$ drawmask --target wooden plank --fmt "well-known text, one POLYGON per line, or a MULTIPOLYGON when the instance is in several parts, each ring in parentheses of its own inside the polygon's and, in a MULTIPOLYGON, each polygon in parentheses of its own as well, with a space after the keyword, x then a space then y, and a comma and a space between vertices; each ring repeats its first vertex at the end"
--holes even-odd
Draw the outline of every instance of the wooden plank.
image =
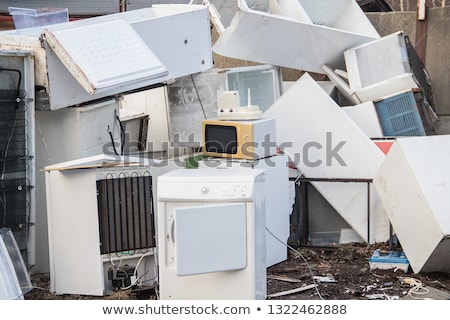
POLYGON ((282 281, 294 283, 299 283, 303 281, 301 280, 292 278, 284 277, 285 276, 268 275, 267 278, 270 279, 282 281))
POLYGON ((276 293, 267 295, 268 298, 271 298, 283 296, 292 294, 308 290, 316 287, 315 283, 298 288, 289 290, 276 293))

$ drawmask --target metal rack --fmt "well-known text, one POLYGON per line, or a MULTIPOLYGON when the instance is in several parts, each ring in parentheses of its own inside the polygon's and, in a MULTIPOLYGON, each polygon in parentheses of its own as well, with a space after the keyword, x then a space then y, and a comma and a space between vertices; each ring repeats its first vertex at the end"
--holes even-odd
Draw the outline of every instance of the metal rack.
POLYGON ((155 238, 152 192, 152 177, 149 175, 138 176, 137 172, 127 177, 126 176, 115 178, 110 174, 104 179, 97 181, 97 189, 99 221, 101 248, 101 254, 150 248, 156 246, 155 238))
POLYGON ((290 239, 290 242, 295 245, 306 245, 308 242, 309 229, 308 227, 309 223, 308 214, 309 209, 308 200, 308 184, 312 182, 333 182, 356 183, 365 183, 367 187, 367 243, 370 244, 370 220, 371 212, 370 208, 371 194, 370 189, 373 179, 342 178, 316 178, 300 176, 294 179, 295 183, 295 194, 296 200, 294 204, 293 212, 291 218, 292 231, 290 239))
MULTIPOLYGON (((33 187, 30 177, 31 172, 30 162, 33 158, 28 146, 29 134, 27 114, 27 105, 26 92, 21 90, 0 90, 0 227, 6 227, 12 230, 16 239, 18 246, 24 257, 25 262, 27 257, 27 249, 30 227, 30 220, 31 200, 30 191, 33 187)), ((14 71, 18 73, 20 83, 20 71, 11 69, 2 69, 2 71, 14 71)))

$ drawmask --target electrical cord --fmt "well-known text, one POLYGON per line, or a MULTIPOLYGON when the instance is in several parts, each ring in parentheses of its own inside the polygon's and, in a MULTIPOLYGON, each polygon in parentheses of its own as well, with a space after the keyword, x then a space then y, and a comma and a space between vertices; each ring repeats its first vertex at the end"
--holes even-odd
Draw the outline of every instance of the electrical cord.
POLYGON ((121 122, 119 117, 117 114, 116 110, 114 110, 114 115, 115 121, 116 119, 119 124, 120 130, 121 150, 120 155, 119 153, 116 148, 116 147, 112 131, 111 132, 110 127, 108 124, 107 128, 107 131, 110 137, 111 142, 115 155, 119 155, 117 156, 123 155, 125 140, 125 131, 122 122, 121 122))
POLYGON ((410 285, 412 286, 408 291, 408 296, 413 299, 417 299, 422 300, 426 298, 418 297, 416 296, 421 295, 426 295, 430 293, 428 289, 423 286, 421 281, 415 278, 409 277, 398 277, 401 282, 401 283, 405 283, 410 285))
MULTIPOLYGON (((156 264, 156 258, 157 260, 156 253, 154 253, 149 251, 149 252, 144 253, 139 259, 134 268, 133 276, 134 280, 131 284, 125 287, 121 288, 121 290, 127 290, 137 285, 139 285, 143 282, 140 281, 149 271, 146 272, 139 276, 138 276, 137 272, 140 265, 145 257, 152 255, 154 255, 154 268, 155 276, 152 278, 145 281, 149 281, 154 280, 157 278, 158 272, 156 264)), ((118 268, 116 269, 122 271, 125 273, 125 271, 118 268)))
POLYGON ((114 138, 111 130, 110 129, 109 124, 107 127, 107 131, 110 137, 111 142, 115 155, 119 156, 119 152, 118 154, 115 144, 114 138))
POLYGON ((121 151, 120 155, 123 155, 125 140, 125 131, 122 123, 115 110, 115 117, 119 124, 121 135, 121 151))
POLYGON ((192 74, 191 75, 191 79, 194 86, 194 88, 196 92, 200 105, 205 119, 207 119, 206 113, 204 107, 200 98, 200 96, 196 85, 192 74))
POLYGON ((266 227, 266 231, 279 242, 295 253, 302 258, 302 259, 305 263, 311 275, 312 280, 317 294, 321 300, 325 300, 324 299, 321 295, 318 289, 318 284, 316 283, 314 275, 312 270, 310 266, 304 256, 297 250, 288 244, 284 242, 281 240, 276 236, 266 227))

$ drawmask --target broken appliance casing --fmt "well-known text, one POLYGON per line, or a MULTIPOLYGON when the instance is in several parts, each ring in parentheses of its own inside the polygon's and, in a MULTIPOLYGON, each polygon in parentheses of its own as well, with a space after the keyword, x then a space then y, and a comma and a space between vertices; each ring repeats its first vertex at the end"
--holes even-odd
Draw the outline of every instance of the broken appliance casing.
POLYGON ((448 195, 450 191, 450 175, 447 169, 450 152, 450 135, 440 135, 438 136, 410 137, 397 138, 387 154, 374 180, 374 184, 383 203, 390 221, 414 272, 450 272, 450 221, 448 213, 450 202, 448 195))
POLYGON ((169 136, 169 103, 167 93, 167 86, 161 86, 163 87, 154 88, 133 93, 123 95, 119 101, 120 107, 120 112, 133 112, 148 115, 148 125, 146 137, 141 137, 146 141, 142 151, 151 154, 163 151, 167 151, 170 139, 169 136))
POLYGON ((156 245, 154 223, 152 176, 150 166, 143 163, 133 163, 131 158, 96 156, 53 165, 45 168, 50 259, 50 291, 59 294, 77 294, 99 296, 107 295, 115 290, 130 287, 137 289, 153 287, 157 284, 157 272, 155 252, 156 245), (129 275, 123 275, 129 269, 136 270, 129 275))
POLYGON ((321 66, 324 62, 336 68, 344 68, 343 50, 380 38, 379 35, 357 3, 352 0, 339 0, 314 1, 308 0, 286 1, 251 0, 225 1, 208 0, 211 19, 217 29, 219 36, 212 49, 218 55, 245 60, 319 73, 323 73, 321 66))
POLYGON ((210 25, 207 6, 193 5, 155 5, 150 8, 129 11, 120 13, 73 21, 67 23, 38 28, 21 29, 20 35, 14 30, 0 32, 0 49, 24 49, 34 51, 36 63, 37 108, 43 110, 54 110, 153 85, 166 82, 176 78, 209 69, 212 65, 210 25), (111 66, 111 59, 103 59, 103 54, 120 59, 114 63, 117 67, 111 66), (133 67, 132 72, 126 67, 131 63, 133 67), (132 46, 136 50, 128 50, 132 46))
POLYGON ((397 32, 386 36, 352 48, 348 49, 344 51, 345 62, 347 70, 350 92, 355 95, 361 102, 365 102, 383 98, 406 90, 420 87, 411 68, 407 46, 403 32, 397 32))
POLYGON ((0 50, 0 66, 2 70, 0 74, 0 115, 2 138, 1 146, 3 158, 1 186, 2 209, 0 227, 8 227, 13 231, 27 267, 30 268, 35 265, 37 256, 36 251, 37 242, 36 235, 37 226, 36 222, 36 183, 35 110, 35 94, 34 85, 35 57, 31 50, 0 50))
POLYGON ((148 123, 149 115, 144 113, 139 113, 128 110, 120 109, 120 121, 122 129, 122 143, 121 147, 122 154, 132 154, 144 151, 147 143, 148 123))
POLYGON ((121 127, 118 121, 119 111, 119 101, 113 98, 102 101, 93 102, 80 107, 69 107, 51 111, 36 110, 36 166, 38 170, 36 174, 36 203, 37 227, 36 242, 37 250, 36 265, 32 272, 49 272, 49 257, 47 211, 45 176, 41 171, 44 167, 58 163, 101 154, 115 155, 114 148, 119 154, 122 148, 121 141, 121 127))

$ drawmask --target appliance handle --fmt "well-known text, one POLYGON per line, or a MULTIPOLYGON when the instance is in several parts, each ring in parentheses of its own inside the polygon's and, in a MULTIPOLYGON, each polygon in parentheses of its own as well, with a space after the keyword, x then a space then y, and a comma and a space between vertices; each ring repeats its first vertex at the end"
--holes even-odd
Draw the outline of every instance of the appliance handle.
POLYGON ((170 228, 170 232, 169 236, 171 241, 172 241, 173 244, 175 244, 175 232, 174 227, 175 229, 175 220, 172 220, 170 228))

